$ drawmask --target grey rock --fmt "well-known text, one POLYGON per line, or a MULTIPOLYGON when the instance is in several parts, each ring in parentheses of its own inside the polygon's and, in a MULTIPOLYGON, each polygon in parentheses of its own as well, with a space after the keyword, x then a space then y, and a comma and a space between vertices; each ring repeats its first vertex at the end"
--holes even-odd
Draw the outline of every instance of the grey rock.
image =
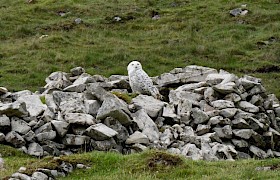
POLYGON ((94 83, 96 82, 95 78, 90 75, 86 73, 84 73, 80 75, 73 83, 73 85, 79 85, 83 84, 94 83))
POLYGON ((165 103, 152 97, 153 96, 142 95, 140 95, 135 98, 132 99, 132 103, 135 105, 138 110, 140 109, 144 109, 150 117, 154 118, 158 116, 162 110, 165 104, 165 103))
POLYGON ((246 101, 241 101, 238 103, 238 107, 247 112, 254 113, 255 113, 259 112, 259 108, 256 106, 246 101))
POLYGON ((174 139, 172 132, 170 128, 166 128, 163 133, 160 134, 160 139, 161 145, 162 143, 164 147, 166 147, 170 145, 174 139))
POLYGON ((217 70, 210 68, 198 66, 192 65, 194 66, 188 66, 184 68, 176 69, 177 68, 174 69, 168 73, 161 74, 157 79, 156 77, 156 84, 157 84, 162 87, 163 86, 165 86, 173 84, 183 83, 185 84, 191 82, 198 82, 205 81, 206 78, 208 74, 215 73, 217 73, 217 70))
POLYGON ((264 101, 264 100, 258 93, 257 95, 253 95, 250 101, 251 104, 258 106, 262 106, 262 105, 264 101))
POLYGON ((8 117, 4 114, 2 115, 0 115, 0 130, 1 132, 5 132, 5 131, 9 132, 11 128, 10 125, 11 127, 11 122, 9 117, 8 117))
POLYGON ((39 128, 35 130, 35 134, 38 134, 44 132, 48 132, 52 130, 52 127, 51 122, 47 123, 44 124, 42 121, 43 125, 39 127, 39 128))
POLYGON ((61 103, 65 101, 67 102, 68 101, 78 102, 79 104, 83 104, 82 103, 84 99, 84 95, 83 93, 71 92, 54 91, 52 94, 53 96, 53 100, 57 106, 60 106, 61 103))
POLYGON ((136 112, 136 113, 132 115, 133 117, 133 119, 137 124, 139 128, 142 132, 145 135, 149 138, 150 142, 158 141, 159 139, 159 131, 156 124, 154 122, 148 115, 145 111, 146 110, 142 109, 136 112))
POLYGON ((56 114, 53 112, 48 108, 47 107, 42 116, 42 118, 43 120, 47 122, 49 122, 53 120, 54 118, 55 120, 56 114))
POLYGON ((6 142, 7 142, 11 144, 15 147, 21 147, 25 145, 26 143, 22 136, 20 136, 17 132, 13 131, 9 132, 8 134, 6 134, 5 138, 6 142))
POLYGON ((4 141, 5 139, 5 133, 4 135, 1 131, 0 134, 0 143, 4 141))
POLYGON ((255 86, 255 85, 259 85, 260 83, 257 81, 251 79, 251 80, 245 77, 243 77, 239 79, 239 83, 247 90, 248 90, 255 86))
POLYGON ((27 116, 28 114, 28 112, 26 108, 26 104, 24 102, 20 102, 16 101, 15 102, 6 104, 0 104, 0 114, 4 114, 9 117, 15 116, 20 117, 27 116))
POLYGON ((209 104, 212 106, 217 109, 233 108, 235 107, 233 102, 225 100, 215 100, 217 101, 213 101, 209 104))
POLYGON ((200 124, 205 122, 209 120, 209 116, 204 112, 202 111, 198 108, 194 108, 192 109, 192 113, 191 115, 193 119, 195 124, 200 124))
POLYGON ((64 138, 62 140, 63 144, 66 145, 73 145, 77 146, 82 145, 88 143, 89 143, 90 138, 88 136, 76 135, 70 134, 66 134, 64 138))
POLYGON ((25 103, 26 104, 26 108, 30 116, 37 116, 43 113, 46 108, 46 107, 47 106, 42 103, 39 95, 35 95, 35 94, 33 95, 21 96, 16 100, 21 103, 25 103))
POLYGON ((31 180, 33 179, 29 176, 25 174, 16 172, 17 173, 12 174, 12 176, 11 177, 16 179, 19 180, 17 179, 22 180, 31 180))
POLYGON ((201 154, 201 150, 198 148, 197 148, 195 144, 187 143, 189 144, 187 144, 183 147, 181 151, 182 151, 182 155, 186 156, 186 157, 191 159, 194 160, 201 160, 203 159, 203 155, 201 154))
POLYGON ((210 125, 206 125, 198 124, 196 131, 196 134, 200 136, 201 135, 208 133, 210 131, 211 127, 210 125))
POLYGON ((71 85, 70 85, 63 89, 63 91, 72 92, 76 92, 81 93, 79 92, 84 92, 86 88, 86 84, 73 84, 71 85))
POLYGON ((25 134, 22 136, 27 142, 31 142, 34 141, 35 135, 35 133, 31 130, 29 131, 25 134))
POLYGON ((30 143, 28 147, 28 154, 34 156, 40 157, 43 156, 44 152, 43 149, 38 143, 34 142, 32 143, 30 143))
POLYGON ((204 91, 204 98, 207 102, 211 102, 217 100, 218 99, 216 93, 213 88, 209 87, 204 91))
POLYGON ((101 107, 99 102, 96 100, 86 100, 84 101, 85 105, 85 109, 86 113, 92 115, 92 116, 96 116, 99 108, 101 107))
POLYGON ((56 138, 56 131, 51 130, 47 132, 43 132, 36 134, 36 137, 39 142, 43 142, 47 140, 52 140, 56 138))
POLYGON ((126 141, 125 140, 129 137, 129 134, 127 128, 126 128, 118 121, 110 117, 109 117, 104 120, 104 124, 113 129, 117 132, 119 133, 115 136, 116 141, 121 143, 126 141))
POLYGON ((230 125, 227 125, 223 127, 216 127, 212 129, 217 133, 218 137, 223 138, 231 139, 232 135, 232 129, 230 125))
POLYGON ((63 161, 60 165, 59 168, 61 168, 64 172, 69 173, 71 173, 72 172, 74 168, 72 164, 68 162, 63 161))
POLYGON ((203 87, 208 86, 206 82, 199 82, 197 83, 184 84, 184 85, 178 87, 176 90, 177 91, 192 91, 199 88, 203 87))
POLYGON ((166 118, 178 119, 176 118, 178 118, 176 112, 175 114, 175 109, 174 105, 168 104, 167 104, 163 107, 163 111, 162 116, 166 118))
POLYGON ((51 90, 63 89, 72 84, 69 79, 69 77, 67 73, 61 72, 53 72, 55 73, 51 73, 45 80, 46 84, 47 83, 44 87, 46 89, 43 94, 47 94, 51 90))
POLYGON ((232 131, 234 135, 243 139, 248 139, 252 136, 253 132, 253 130, 251 129, 235 129, 232 131))
POLYGON ((71 124, 77 124, 81 125, 90 126, 94 124, 94 119, 95 121, 94 117, 88 114, 80 113, 68 113, 66 114, 65 115, 65 121, 71 124))
POLYGON ((225 108, 227 109, 223 109, 220 111, 220 115, 226 118, 231 118, 236 114, 237 110, 236 108, 225 108))
POLYGON ((19 119, 20 118, 13 117, 11 120, 11 125, 12 131, 13 131, 17 132, 21 134, 26 134, 29 130, 30 132, 31 128, 28 124, 28 123, 23 120, 19 119))
POLYGON ((215 155, 220 159, 224 159, 233 160, 233 156, 236 156, 237 155, 237 151, 230 145, 227 145, 219 143, 214 143, 213 147, 212 148, 214 152, 215 155))
POLYGON ((235 8, 237 9, 230 10, 230 15, 231 15, 235 17, 241 14, 242 13, 242 9, 240 8, 235 8))
POLYGON ((21 91, 15 92, 11 94, 11 96, 13 100, 17 100, 19 97, 23 96, 32 95, 32 92, 29 90, 23 90, 21 91))
POLYGON ((200 94, 194 93, 193 92, 185 91, 171 90, 168 97, 169 97, 169 102, 173 103, 177 103, 181 100, 187 99, 188 100, 194 102, 198 102, 204 97, 200 94))
POLYGON ((235 103, 241 101, 241 98, 238 94, 234 93, 229 93, 231 94, 227 94, 224 98, 224 100, 226 100, 231 101, 235 103))
POLYGON ((32 178, 33 178, 40 180, 48 180, 49 178, 47 175, 41 172, 35 172, 32 174, 32 178))
POLYGON ((61 102, 59 107, 61 111, 62 114, 75 113, 86 113, 86 109, 85 108, 84 103, 80 98, 79 100, 75 99, 70 99, 66 101, 63 101, 61 102))
POLYGON ((264 93, 266 91, 264 87, 260 84, 259 85, 255 85, 251 90, 249 90, 248 94, 252 96, 253 95, 264 93))
POLYGON ((99 110, 98 111, 96 118, 102 120, 108 117, 113 117, 113 118, 118 120, 121 124, 126 125, 131 123, 131 114, 129 110, 128 109, 127 104, 123 101, 114 96, 113 97, 109 97, 104 100, 99 110))
POLYGON ((232 139, 232 141, 233 145, 239 148, 245 148, 249 147, 249 146, 248 142, 244 140, 232 139))
POLYGON ((259 148, 253 145, 249 147, 249 149, 255 156, 260 158, 263 159, 267 158, 267 156, 266 152, 259 148))
POLYGON ((227 94, 231 93, 238 92, 236 85, 234 82, 229 82, 227 83, 223 83, 213 86, 213 89, 218 92, 222 94, 227 94))
POLYGON ((85 73, 85 69, 81 67, 74 67, 76 68, 72 68, 70 71, 73 76, 78 76, 84 73, 85 73))
POLYGON ((203 157, 203 160, 212 161, 217 161, 218 159, 215 155, 215 154, 208 142, 202 141, 201 144, 201 153, 203 157))
POLYGON ((138 131, 135 132, 127 138, 126 142, 124 143, 129 144, 135 144, 139 143, 144 144, 149 144, 149 140, 147 136, 142 133, 138 131))
POLYGON ((49 109, 54 113, 58 111, 59 109, 58 105, 60 104, 55 104, 59 102, 55 102, 54 97, 52 94, 45 94, 45 102, 48 108, 49 109))
POLYGON ((8 92, 7 88, 3 87, 0 87, 0 95, 2 95, 8 93, 8 92))
POLYGON ((239 159, 249 159, 252 157, 248 154, 240 151, 236 151, 238 152, 237 157, 239 159))
MULTIPOLYGON (((182 100, 178 102, 177 109, 177 113, 180 117, 180 115, 185 115, 185 114, 190 112, 192 109, 192 102, 188 100, 182 100)), ((280 114, 280 109, 279 112, 280 114)))
POLYGON ((60 137, 64 137, 67 132, 69 128, 70 124, 64 121, 53 120, 52 122, 51 120, 51 122, 55 129, 57 133, 60 137))
POLYGON ((93 125, 86 129, 86 130, 85 134, 92 138, 96 140, 106 140, 111 138, 117 135, 119 133, 114 130, 101 123, 99 123, 94 125, 93 125))
POLYGON ((111 139, 102 141, 97 141, 91 140, 91 144, 94 149, 98 151, 108 151, 114 149, 117 145, 114 139, 112 137, 111 139))

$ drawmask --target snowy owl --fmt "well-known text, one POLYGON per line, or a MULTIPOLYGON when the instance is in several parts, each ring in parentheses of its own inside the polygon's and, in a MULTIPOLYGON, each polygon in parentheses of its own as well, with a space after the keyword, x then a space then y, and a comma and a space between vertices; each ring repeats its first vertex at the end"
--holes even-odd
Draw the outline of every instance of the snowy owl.
POLYGON ((127 68, 129 79, 129 83, 133 92, 136 93, 150 95, 158 99, 162 99, 162 97, 159 92, 159 91, 153 84, 152 80, 142 68, 142 66, 140 62, 136 61, 131 61, 127 67, 127 68))

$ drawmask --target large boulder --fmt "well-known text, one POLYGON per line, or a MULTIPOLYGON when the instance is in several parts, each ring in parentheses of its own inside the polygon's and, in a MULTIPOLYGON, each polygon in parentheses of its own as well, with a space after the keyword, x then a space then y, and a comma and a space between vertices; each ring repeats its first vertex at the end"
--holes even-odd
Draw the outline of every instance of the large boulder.
POLYGON ((24 103, 26 104, 26 108, 30 116, 37 116, 43 113, 46 108, 46 105, 42 103, 39 95, 38 95, 32 94, 34 95, 20 96, 17 101, 21 103, 25 102, 24 103))

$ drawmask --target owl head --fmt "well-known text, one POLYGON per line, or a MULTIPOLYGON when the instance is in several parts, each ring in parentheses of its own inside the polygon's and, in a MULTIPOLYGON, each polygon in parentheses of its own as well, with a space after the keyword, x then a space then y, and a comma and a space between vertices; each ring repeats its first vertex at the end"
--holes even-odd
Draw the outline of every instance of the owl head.
POLYGON ((127 67, 127 71, 130 72, 140 69, 142 69, 142 66, 140 62, 136 61, 133 61, 129 63, 127 67))

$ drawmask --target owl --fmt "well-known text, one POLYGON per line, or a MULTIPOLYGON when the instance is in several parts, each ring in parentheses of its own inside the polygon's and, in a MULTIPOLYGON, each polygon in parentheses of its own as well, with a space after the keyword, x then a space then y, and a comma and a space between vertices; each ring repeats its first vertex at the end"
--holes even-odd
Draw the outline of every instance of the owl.
POLYGON ((153 84, 152 80, 142 68, 142 66, 140 62, 136 61, 133 61, 128 64, 127 68, 129 79, 129 83, 133 92, 136 93, 150 95, 157 99, 162 99, 162 97, 160 94, 158 89, 153 84))

